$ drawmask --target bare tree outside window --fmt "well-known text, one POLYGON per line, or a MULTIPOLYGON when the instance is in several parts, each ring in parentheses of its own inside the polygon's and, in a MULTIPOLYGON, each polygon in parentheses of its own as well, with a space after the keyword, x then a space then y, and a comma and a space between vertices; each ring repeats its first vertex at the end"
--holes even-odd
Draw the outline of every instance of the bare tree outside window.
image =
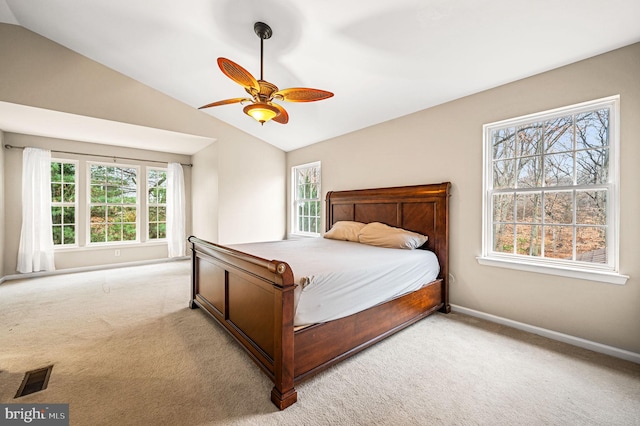
POLYGON ((612 211, 611 154, 611 133, 613 106, 610 100, 590 107, 568 108, 554 114, 544 113, 527 118, 510 120, 485 127, 487 162, 487 216, 491 223, 485 223, 488 239, 486 247, 489 253, 523 258, 566 262, 570 264, 590 264, 611 265, 610 241, 613 236, 610 216, 612 211))

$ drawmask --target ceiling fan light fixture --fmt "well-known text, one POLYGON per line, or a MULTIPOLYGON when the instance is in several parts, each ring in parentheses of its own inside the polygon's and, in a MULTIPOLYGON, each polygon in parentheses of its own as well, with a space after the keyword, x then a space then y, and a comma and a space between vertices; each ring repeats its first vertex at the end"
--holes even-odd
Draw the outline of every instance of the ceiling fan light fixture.
POLYGON ((243 112, 262 124, 276 117, 280 112, 277 108, 267 103, 257 103, 248 105, 243 108, 243 112))
POLYGON ((289 118, 287 111, 273 100, 291 102, 309 102, 323 100, 335 95, 330 92, 313 88, 295 87, 281 90, 275 85, 263 79, 263 41, 271 37, 273 33, 270 27, 262 22, 255 22, 254 31, 260 39, 260 80, 256 79, 250 72, 234 62, 224 57, 218 57, 217 62, 222 73, 244 88, 251 98, 237 98, 227 99, 210 103, 199 108, 202 109, 229 104, 242 103, 246 101, 253 103, 244 107, 243 112, 262 124, 268 121, 273 120, 280 124, 288 124, 289 118))

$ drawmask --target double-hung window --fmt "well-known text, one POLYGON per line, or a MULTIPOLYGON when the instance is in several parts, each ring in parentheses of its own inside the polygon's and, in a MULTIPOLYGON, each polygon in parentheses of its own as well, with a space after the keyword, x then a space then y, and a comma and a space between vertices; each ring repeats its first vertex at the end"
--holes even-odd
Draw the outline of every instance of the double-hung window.
POLYGON ((612 97, 555 110, 485 125, 484 130, 484 181, 483 254, 479 263, 623 284, 626 278, 618 274, 618 154, 619 140, 618 119, 619 97, 612 97))
POLYGON ((94 163, 88 163, 89 181, 89 211, 90 215, 89 232, 91 243, 125 242, 140 241, 137 231, 138 217, 138 180, 139 168, 135 166, 113 165, 94 163))
POLYGON ((148 211, 148 240, 166 239, 166 233, 167 191, 167 169, 155 168, 147 168, 147 185, 148 197, 147 201, 148 211))
POLYGON ((321 167, 320 162, 315 162, 298 166, 292 167, 293 211, 293 233, 298 235, 319 236, 321 229, 321 167))
POLYGON ((51 191, 52 197, 51 202, 52 228, 54 247, 77 246, 77 179, 77 162, 69 160, 61 160, 53 159, 51 162, 51 191))

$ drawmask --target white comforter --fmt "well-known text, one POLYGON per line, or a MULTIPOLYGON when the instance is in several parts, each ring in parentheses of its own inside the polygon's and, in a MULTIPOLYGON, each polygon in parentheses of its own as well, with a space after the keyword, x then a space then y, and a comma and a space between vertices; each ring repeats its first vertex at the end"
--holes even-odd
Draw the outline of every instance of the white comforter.
POLYGON ((415 290, 436 279, 439 269, 437 258, 434 253, 426 250, 407 250, 376 247, 359 243, 318 238, 230 245, 229 247, 269 260, 280 260, 289 264, 294 272, 295 281, 298 285, 295 291, 295 312, 294 325, 298 326, 329 321, 347 316, 415 290))

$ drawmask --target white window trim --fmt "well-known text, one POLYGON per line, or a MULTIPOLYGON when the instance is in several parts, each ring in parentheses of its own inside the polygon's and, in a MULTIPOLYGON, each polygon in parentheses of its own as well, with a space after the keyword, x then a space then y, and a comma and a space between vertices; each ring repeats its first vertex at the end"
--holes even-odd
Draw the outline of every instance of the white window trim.
POLYGON ((609 97, 506 120, 483 125, 483 182, 482 255, 476 258, 481 265, 493 266, 561 276, 624 285, 629 277, 619 273, 619 233, 620 211, 619 207, 620 165, 619 153, 620 139, 619 111, 620 95, 609 97), (492 152, 488 147, 491 131, 497 127, 516 126, 524 122, 541 121, 568 114, 574 114, 603 107, 611 107, 612 115, 609 123, 610 145, 609 143, 610 179, 609 204, 607 214, 609 226, 608 248, 613 260, 612 264, 599 265, 582 262, 573 262, 569 265, 547 258, 538 258, 493 252, 492 247, 492 222, 490 194, 493 177, 492 152))
POLYGON ((140 222, 141 210, 140 192, 141 186, 140 178, 142 166, 122 163, 108 163, 104 162, 86 161, 86 206, 85 221, 86 219, 85 230, 86 234, 85 243, 85 247, 108 247, 120 245, 128 246, 131 245, 137 245, 142 243, 140 222), (138 178, 136 185, 136 236, 136 240, 126 241, 96 242, 91 241, 91 166, 93 165, 109 167, 132 168, 136 169, 138 178))
MULTIPOLYGON (((54 251, 61 251, 67 249, 73 249, 79 247, 79 227, 80 229, 79 216, 80 213, 79 208, 79 161, 70 159, 58 158, 52 157, 51 160, 52 163, 60 163, 75 164, 75 174, 74 178, 75 190, 74 204, 75 212, 75 242, 72 244, 54 244, 54 251)), ((72 204, 62 202, 61 205, 68 204, 72 204)))
MULTIPOLYGON (((321 233, 304 232, 298 231, 298 218, 296 200, 297 202, 296 195, 297 185, 296 172, 298 169, 315 167, 319 167, 321 179, 318 185, 318 190, 321 212, 322 210, 322 191, 321 187, 322 175, 321 162, 318 161, 297 165, 291 167, 291 198, 292 196, 291 213, 292 218, 291 225, 291 235, 298 237, 319 237, 321 233)), ((319 220, 322 221, 322 214, 320 214, 319 220)))

